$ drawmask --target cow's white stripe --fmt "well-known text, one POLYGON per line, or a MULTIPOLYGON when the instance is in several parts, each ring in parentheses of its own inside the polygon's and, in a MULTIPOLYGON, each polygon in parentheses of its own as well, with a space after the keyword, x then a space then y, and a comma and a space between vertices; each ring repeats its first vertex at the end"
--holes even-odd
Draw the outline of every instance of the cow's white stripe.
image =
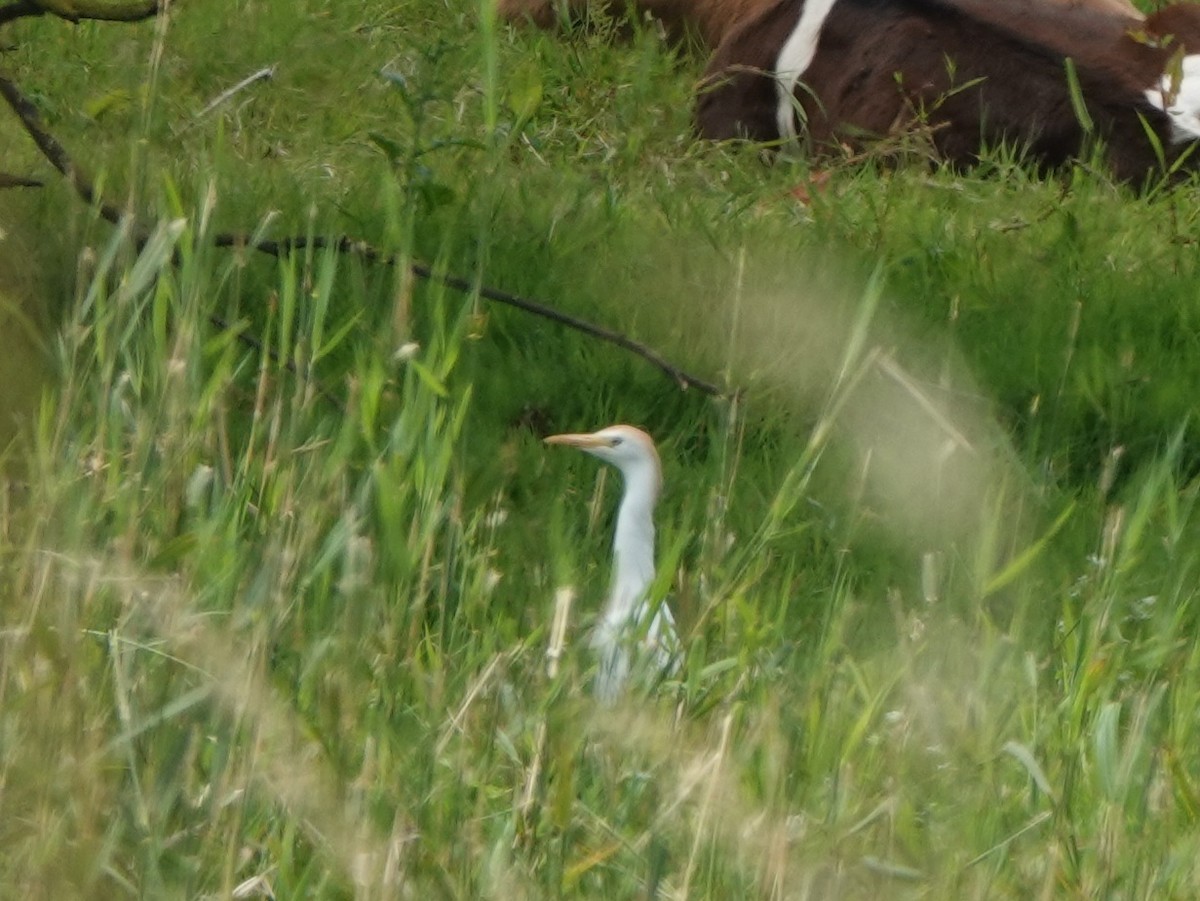
POLYGON ((784 44, 776 61, 775 72, 778 96, 777 121, 780 137, 789 140, 796 139, 795 90, 801 77, 811 64, 816 52, 818 40, 825 21, 837 0, 806 0, 796 26, 784 44))
POLYGON ((1144 91, 1146 99, 1155 107, 1166 112, 1171 122, 1173 143, 1181 143, 1200 139, 1200 53, 1183 57, 1179 70, 1164 72, 1158 84, 1144 91))

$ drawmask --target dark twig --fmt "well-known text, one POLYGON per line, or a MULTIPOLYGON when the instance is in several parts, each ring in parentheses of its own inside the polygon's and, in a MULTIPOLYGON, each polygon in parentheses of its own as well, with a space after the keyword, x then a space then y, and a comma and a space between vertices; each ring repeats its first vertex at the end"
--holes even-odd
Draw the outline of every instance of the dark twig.
POLYGON ((77 194, 89 205, 95 205, 103 218, 114 224, 119 224, 123 214, 115 207, 98 198, 91 182, 79 171, 61 144, 42 126, 40 116, 36 108, 7 76, 0 72, 0 93, 12 108, 35 143, 45 156, 72 184, 77 194))
MULTIPOLYGON (((668 361, 655 350, 618 332, 563 312, 543 303, 447 273, 438 273, 426 264, 409 264, 413 275, 467 293, 477 292, 483 299, 513 307, 622 348, 644 359, 672 378, 681 389, 694 388, 710 395, 719 396, 724 392, 714 384, 692 375, 668 361)), ((98 209, 101 217, 116 225, 124 218, 122 212, 98 197, 91 183, 73 163, 66 151, 43 127, 36 109, 11 80, 0 73, 0 91, 46 158, 68 178, 81 198, 98 209)), ((212 241, 216 247, 250 247, 257 251, 278 257, 299 249, 310 248, 319 249, 330 248, 342 253, 355 255, 366 261, 390 266, 395 264, 396 258, 367 243, 344 236, 335 237, 321 236, 255 241, 245 234, 222 233, 215 236, 212 241)))
POLYGON ((41 180, 23 176, 19 176, 6 173, 0 173, 0 189, 20 187, 42 187, 44 184, 41 180))
MULTIPOLYGON (((540 302, 505 291, 481 285, 477 289, 482 298, 507 305, 558 323, 568 328, 615 345, 636 354, 657 367, 675 381, 681 389, 693 388, 712 396, 719 396, 723 393, 719 387, 712 383, 690 374, 667 360, 650 347, 615 331, 568 314, 540 302)), ((439 281, 446 286, 469 293, 474 287, 470 281, 456 275, 435 273, 427 265, 418 263, 411 266, 412 271, 419 277, 439 281)))

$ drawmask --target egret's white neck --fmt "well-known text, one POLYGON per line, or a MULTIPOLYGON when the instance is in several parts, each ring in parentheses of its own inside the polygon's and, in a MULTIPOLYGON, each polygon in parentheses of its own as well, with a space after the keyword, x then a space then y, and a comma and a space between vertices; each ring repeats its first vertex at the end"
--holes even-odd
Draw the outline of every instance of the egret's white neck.
POLYGON ((648 466, 634 468, 625 472, 625 488, 617 518, 614 541, 614 586, 604 618, 613 624, 625 624, 633 614, 636 606, 643 598, 655 576, 654 555, 655 528, 653 522, 653 513, 659 489, 659 477, 655 468, 648 466))

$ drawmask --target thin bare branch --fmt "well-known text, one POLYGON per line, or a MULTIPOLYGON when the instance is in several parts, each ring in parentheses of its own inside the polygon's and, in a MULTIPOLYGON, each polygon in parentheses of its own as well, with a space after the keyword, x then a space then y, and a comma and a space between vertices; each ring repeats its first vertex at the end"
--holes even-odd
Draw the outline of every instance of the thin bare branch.
MULTIPOLYGON (((563 312, 539 301, 479 284, 477 289, 481 298, 507 305, 555 322, 571 329, 625 349, 649 362, 673 379, 681 389, 693 388, 712 396, 721 396, 724 392, 714 384, 691 374, 673 364, 652 348, 623 334, 563 312)), ((471 281, 451 274, 437 274, 424 264, 412 264, 412 271, 420 277, 438 281, 457 290, 469 292, 475 288, 471 281)))
POLYGON ((44 155, 72 184, 77 194, 89 205, 95 205, 103 218, 115 225, 122 219, 122 211, 98 197, 91 182, 75 165, 65 149, 43 126, 37 109, 8 77, 0 72, 0 93, 14 111, 27 132, 44 155))
MULTIPOLYGON (((706 394, 719 396, 724 393, 718 386, 687 372, 669 361, 652 348, 623 334, 561 311, 547 304, 452 274, 437 272, 427 264, 415 263, 409 266, 414 276, 439 283, 458 291, 476 294, 486 300, 516 308, 629 351, 655 366, 671 378, 683 389, 694 388, 706 394)), ((10 79, 0 73, 0 91, 46 158, 70 180, 78 195, 90 205, 95 205, 102 217, 113 224, 119 223, 125 214, 98 196, 91 182, 74 163, 64 148, 43 126, 36 108, 10 79)), ((255 241, 246 234, 225 233, 214 236, 213 241, 217 247, 249 247, 263 253, 280 256, 302 248, 330 248, 340 253, 353 254, 367 261, 390 266, 396 263, 396 257, 362 241, 356 241, 346 236, 320 236, 255 241)), ((135 234, 144 235, 144 229, 135 229, 135 234)))
POLYGON ((42 187, 44 183, 38 179, 4 173, 0 173, 0 189, 8 188, 27 187, 42 187))

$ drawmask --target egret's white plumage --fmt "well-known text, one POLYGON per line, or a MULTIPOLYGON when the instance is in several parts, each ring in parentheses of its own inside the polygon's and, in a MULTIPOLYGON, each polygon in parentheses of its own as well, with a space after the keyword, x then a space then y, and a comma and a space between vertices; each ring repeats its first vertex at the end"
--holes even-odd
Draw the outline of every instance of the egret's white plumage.
POLYGON ((627 425, 615 425, 590 434, 565 434, 546 437, 546 443, 576 447, 616 467, 623 475, 624 489, 616 524, 613 547, 614 567, 611 593, 592 640, 600 656, 596 694, 608 702, 617 697, 629 679, 631 669, 644 665, 660 672, 669 672, 678 666, 678 641, 673 617, 665 601, 654 611, 647 595, 655 577, 653 512, 662 486, 661 464, 651 437, 641 430, 627 425))

